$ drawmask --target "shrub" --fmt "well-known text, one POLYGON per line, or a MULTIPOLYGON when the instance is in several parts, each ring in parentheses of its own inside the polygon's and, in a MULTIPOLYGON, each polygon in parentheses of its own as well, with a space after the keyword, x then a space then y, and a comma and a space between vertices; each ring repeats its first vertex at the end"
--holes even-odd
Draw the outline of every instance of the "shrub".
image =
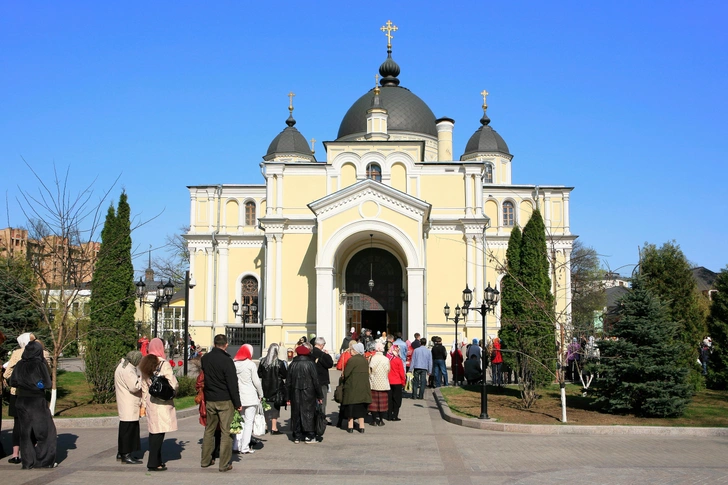
POLYGON ((195 390, 196 383, 196 379, 188 376, 181 376, 177 378, 179 386, 177 397, 181 397, 192 396, 196 395, 196 388, 195 390))

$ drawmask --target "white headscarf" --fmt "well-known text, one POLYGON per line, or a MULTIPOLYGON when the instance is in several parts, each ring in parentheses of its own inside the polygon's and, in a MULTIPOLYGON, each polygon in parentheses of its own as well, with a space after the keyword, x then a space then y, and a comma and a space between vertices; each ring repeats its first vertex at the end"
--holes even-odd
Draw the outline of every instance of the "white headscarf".
POLYGON ((25 333, 22 334, 17 337, 17 341, 21 349, 24 349, 26 346, 30 341, 31 333, 25 333))

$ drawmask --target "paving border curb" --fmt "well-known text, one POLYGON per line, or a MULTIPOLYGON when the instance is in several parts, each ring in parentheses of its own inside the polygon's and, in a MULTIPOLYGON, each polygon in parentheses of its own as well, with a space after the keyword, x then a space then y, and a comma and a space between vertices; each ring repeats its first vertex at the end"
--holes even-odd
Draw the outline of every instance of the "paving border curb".
POLYGON ((470 428, 494 431, 546 435, 574 434, 585 435, 653 435, 676 436, 692 436, 705 437, 728 436, 728 428, 635 426, 602 426, 560 425, 536 425, 505 423, 501 423, 492 419, 488 420, 461 417, 453 414, 439 389, 435 389, 433 395, 444 420, 453 424, 470 428))
MULTIPOLYGON (((107 417, 77 418, 62 418, 54 417, 54 422, 57 429, 84 428, 118 428, 119 416, 109 416, 107 417)), ((198 414, 198 407, 194 406, 182 410, 178 410, 176 414, 178 419, 189 417, 198 414)), ((146 418, 140 418, 140 422, 146 422, 146 418)))

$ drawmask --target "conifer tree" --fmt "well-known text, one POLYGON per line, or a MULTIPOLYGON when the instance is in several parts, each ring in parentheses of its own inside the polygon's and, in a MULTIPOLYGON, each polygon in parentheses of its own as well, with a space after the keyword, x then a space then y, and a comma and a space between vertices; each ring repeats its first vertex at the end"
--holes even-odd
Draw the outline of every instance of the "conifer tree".
POLYGON ((684 345, 682 354, 678 357, 681 364, 690 371, 690 381, 694 391, 703 385, 697 363, 699 344, 707 334, 706 320, 700 308, 699 300, 701 296, 697 289, 697 285, 691 271, 691 266, 681 249, 675 242, 671 241, 664 244, 659 248, 652 244, 646 244, 640 255, 640 275, 644 276, 644 285, 666 304, 667 317, 678 324, 678 337, 684 345))
POLYGON ((707 387, 711 389, 722 390, 728 389, 728 266, 719 273, 715 283, 715 288, 718 292, 713 294, 708 323, 708 331, 713 343, 708 366, 707 387))
POLYGON ((44 328, 39 326, 41 315, 35 303, 39 299, 37 289, 37 282, 29 263, 26 259, 18 256, 0 257, 0 329, 8 340, 0 347, 4 355, 17 347, 16 337, 25 332, 35 332, 37 337, 42 340, 45 336, 44 328))
POLYGON ((519 318, 521 322, 520 339, 521 351, 531 356, 529 360, 530 372, 536 387, 542 387, 552 382, 555 368, 555 336, 553 299, 549 274, 549 263, 547 251, 545 227, 540 212, 537 208, 524 228, 521 247, 520 280, 526 293, 522 303, 523 309, 519 318))
POLYGON ((610 413, 634 413, 639 416, 654 417, 669 417, 680 416, 689 402, 691 391, 687 381, 687 369, 674 357, 683 351, 683 344, 675 338, 678 334, 678 325, 669 319, 667 308, 647 288, 642 277, 638 276, 633 283, 632 291, 621 299, 620 319, 614 324, 612 335, 618 337, 616 341, 607 340, 600 342, 601 362, 599 370, 600 377, 596 385, 597 403, 610 413))
MULTIPOLYGON (((523 291, 519 281, 520 275, 520 255, 522 239, 522 234, 519 227, 515 226, 511 232, 506 253, 506 273, 501 282, 501 327, 499 334, 502 348, 517 349, 517 317, 521 312, 521 304, 523 297, 523 291)), ((504 362, 513 369, 518 369, 517 364, 518 359, 515 354, 504 352, 503 356, 504 362)))
POLYGON ((109 207, 104 227, 101 233, 102 241, 92 282, 91 315, 85 360, 87 379, 91 385, 95 402, 111 402, 114 398, 114 370, 120 358, 135 347, 135 331, 134 322, 135 296, 131 255, 131 239, 130 212, 126 194, 122 192, 116 212, 113 206, 109 207))

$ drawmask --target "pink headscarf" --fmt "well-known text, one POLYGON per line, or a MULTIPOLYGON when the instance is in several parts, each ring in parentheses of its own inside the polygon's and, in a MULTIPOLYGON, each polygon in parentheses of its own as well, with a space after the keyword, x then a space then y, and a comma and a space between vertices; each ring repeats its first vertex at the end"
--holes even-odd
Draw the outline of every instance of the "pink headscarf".
POLYGON ((148 348, 148 353, 162 359, 166 359, 164 344, 161 339, 155 338, 150 341, 148 348))

